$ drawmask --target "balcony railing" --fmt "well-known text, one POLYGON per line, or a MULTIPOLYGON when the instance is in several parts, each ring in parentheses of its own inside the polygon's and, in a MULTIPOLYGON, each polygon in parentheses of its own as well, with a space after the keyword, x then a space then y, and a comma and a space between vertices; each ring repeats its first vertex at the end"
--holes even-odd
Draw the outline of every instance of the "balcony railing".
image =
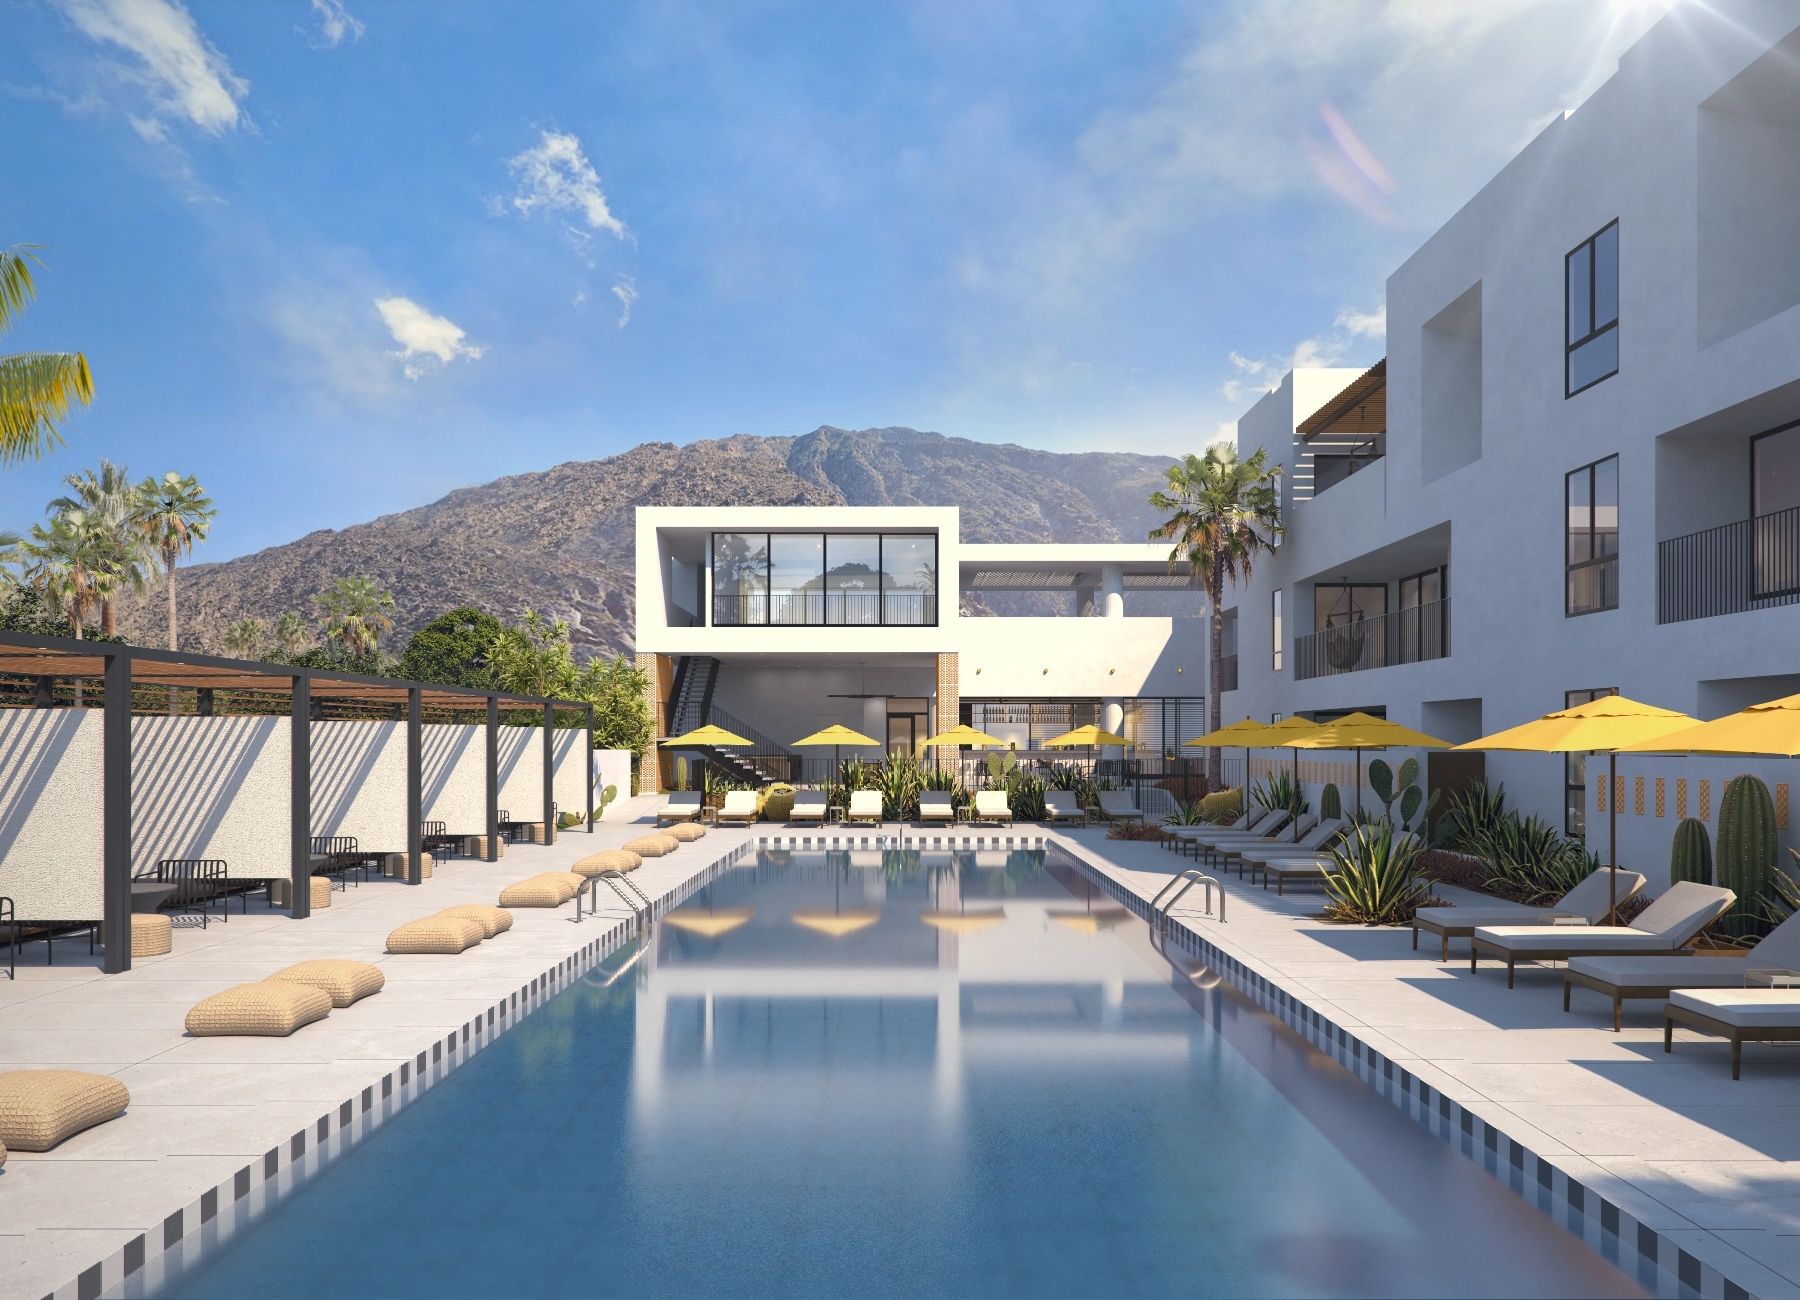
POLYGON ((1670 623, 1800 603, 1800 506, 1661 542, 1658 548, 1658 623, 1670 623))
POLYGON ((1300 680, 1449 657, 1450 601, 1446 599, 1336 626, 1295 639, 1294 679, 1300 680))
POLYGON ((713 601, 713 626, 933 626, 937 623, 937 596, 935 592, 895 591, 880 593, 799 591, 786 593, 714 594, 713 601))

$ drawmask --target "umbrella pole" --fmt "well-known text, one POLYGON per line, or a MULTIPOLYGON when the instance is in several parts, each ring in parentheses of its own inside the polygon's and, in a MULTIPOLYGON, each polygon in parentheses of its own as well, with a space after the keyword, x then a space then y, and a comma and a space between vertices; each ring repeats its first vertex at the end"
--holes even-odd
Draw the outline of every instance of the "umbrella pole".
POLYGON ((1618 793, 1616 778, 1616 750, 1609 753, 1608 791, 1609 825, 1609 925, 1617 926, 1616 905, 1616 832, 1618 793))
POLYGON ((1360 825, 1362 812, 1362 777, 1360 761, 1361 750, 1359 746, 1355 751, 1355 781, 1357 797, 1357 820, 1360 825))

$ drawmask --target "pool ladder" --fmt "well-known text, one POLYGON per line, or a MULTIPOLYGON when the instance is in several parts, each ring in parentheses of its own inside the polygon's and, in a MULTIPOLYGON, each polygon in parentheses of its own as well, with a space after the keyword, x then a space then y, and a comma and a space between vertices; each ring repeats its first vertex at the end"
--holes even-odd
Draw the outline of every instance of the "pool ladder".
MULTIPOLYGON (((590 889, 592 894, 589 905, 589 914, 597 914, 598 904, 597 893, 600 881, 605 881, 631 910, 640 936, 645 933, 654 917, 652 901, 617 869, 606 869, 591 879, 590 889)), ((580 894, 578 892, 576 922, 581 920, 580 894)))
POLYGON ((1226 893, 1221 882, 1195 869, 1188 869, 1167 883, 1150 903, 1149 917, 1153 938, 1166 936, 1170 918, 1177 903, 1197 884, 1205 884, 1205 915, 1212 915, 1212 896, 1214 888, 1218 888, 1219 902, 1218 920, 1223 924, 1226 919, 1226 893), (1177 890, 1165 905, 1162 900, 1173 890, 1177 890))

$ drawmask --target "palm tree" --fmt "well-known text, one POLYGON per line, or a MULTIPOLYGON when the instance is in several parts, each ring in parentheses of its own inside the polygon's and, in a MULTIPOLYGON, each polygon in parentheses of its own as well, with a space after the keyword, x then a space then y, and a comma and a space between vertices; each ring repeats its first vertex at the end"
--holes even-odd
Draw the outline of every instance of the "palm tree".
MULTIPOLYGON (((1240 460, 1235 445, 1223 442, 1208 447, 1202 456, 1188 455, 1165 471, 1169 490, 1152 492, 1149 505, 1169 514, 1164 523, 1150 532, 1150 539, 1173 539, 1170 564, 1187 560, 1194 585, 1203 585, 1210 603, 1209 732, 1220 729, 1222 708, 1219 686, 1223 673, 1223 595, 1226 582, 1249 581, 1255 558, 1274 548, 1284 531, 1277 488, 1282 466, 1269 466, 1266 449, 1258 449, 1248 460, 1240 460)), ((1223 781, 1221 749, 1208 749, 1208 785, 1216 788, 1223 781)))
POLYGON ((175 579, 176 561, 181 554, 190 553, 195 542, 204 542, 217 509, 193 475, 183 477, 171 471, 161 479, 147 478, 137 487, 136 521, 141 534, 160 554, 164 571, 168 619, 168 649, 176 650, 178 630, 175 579))
POLYGON ((63 482, 75 491, 75 497, 59 497, 49 504, 56 512, 81 511, 90 517, 91 525, 108 533, 109 548, 118 560, 110 589, 100 602, 101 632, 109 637, 116 632, 116 589, 123 586, 139 592, 146 587, 156 565, 155 553, 147 550, 137 523, 138 493, 129 480, 129 470, 102 458, 99 471, 85 470, 66 476, 63 482))
POLYGON ((295 657, 311 647, 311 635, 307 621, 298 612, 288 611, 278 616, 273 627, 273 638, 280 654, 289 658, 295 657))
POLYGON ((64 612, 70 620, 74 638, 82 639, 87 616, 91 609, 111 592, 114 582, 111 570, 114 556, 104 521, 80 509, 64 510, 52 517, 48 525, 34 524, 29 535, 18 547, 24 559, 26 581, 46 595, 51 608, 64 612))
MULTIPOLYGON (((57 422, 66 418, 72 402, 88 405, 94 396, 91 376, 83 353, 31 353, 0 355, 0 464, 40 457, 63 441, 57 422)), ((30 264, 44 265, 31 253, 32 245, 17 245, 0 252, 0 334, 5 334, 36 294, 30 264)))
POLYGON ((225 647, 229 653, 241 659, 256 659, 262 646, 264 630, 261 620, 254 617, 247 617, 230 625, 223 637, 225 647))
POLYGON ((382 635, 392 630, 392 619, 387 615, 397 607, 390 592, 379 590, 371 579, 360 575, 349 575, 335 579, 325 592, 315 598, 324 612, 327 636, 342 642, 352 654, 360 657, 375 651, 382 635))

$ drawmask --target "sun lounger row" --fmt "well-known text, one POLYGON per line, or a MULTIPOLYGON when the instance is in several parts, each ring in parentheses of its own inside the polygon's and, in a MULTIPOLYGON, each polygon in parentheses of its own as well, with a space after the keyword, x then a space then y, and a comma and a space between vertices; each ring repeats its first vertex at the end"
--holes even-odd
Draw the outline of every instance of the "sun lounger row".
MULTIPOLYGON (((676 792, 655 814, 659 831, 668 823, 670 831, 691 825, 696 828, 705 815, 702 795, 696 792, 676 792)), ((792 826, 816 825, 822 828, 831 815, 825 791, 798 790, 785 823, 792 826)), ((877 790, 852 791, 842 822, 848 825, 880 825, 885 821, 884 796, 877 790)), ((748 825, 758 819, 756 791, 728 791, 713 820, 716 825, 748 825)), ((976 791, 970 816, 975 822, 1014 825, 1014 817, 1005 790, 976 791)), ((1073 821, 1088 823, 1096 814, 1081 806, 1074 791, 1052 791, 1045 793, 1045 822, 1073 821)), ((953 824, 958 820, 951 791, 926 791, 919 796, 918 824, 953 824)), ((1098 794, 1098 817, 1115 821, 1143 820, 1128 791, 1103 791, 1098 794)))

